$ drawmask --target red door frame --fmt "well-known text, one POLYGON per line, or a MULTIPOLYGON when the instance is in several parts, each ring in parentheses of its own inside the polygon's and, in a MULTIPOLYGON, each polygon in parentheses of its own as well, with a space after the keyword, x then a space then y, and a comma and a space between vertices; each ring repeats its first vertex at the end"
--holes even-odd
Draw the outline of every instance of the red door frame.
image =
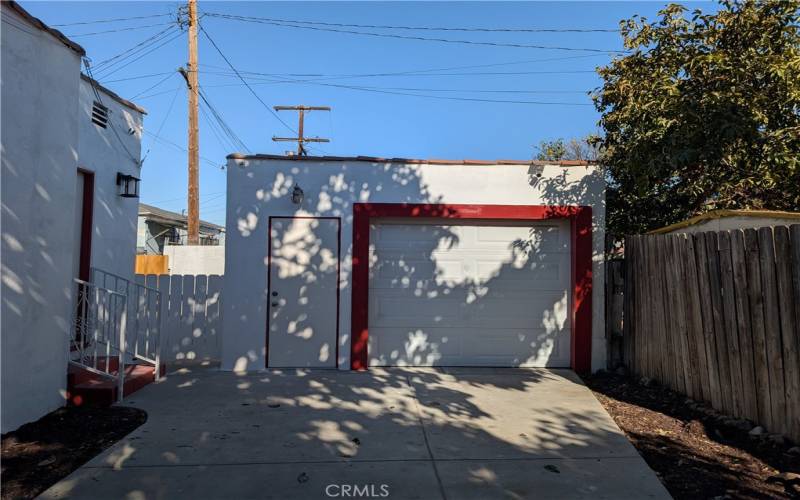
POLYGON ((95 173, 78 167, 78 174, 83 176, 82 208, 80 235, 81 242, 80 247, 78 278, 84 281, 90 281, 91 257, 91 251, 93 231, 93 213, 94 185, 95 173))
POLYGON ((368 351, 369 249, 370 222, 375 218, 397 218, 402 217, 501 220, 542 220, 564 218, 570 220, 571 234, 571 270, 572 302, 571 369, 579 373, 589 373, 591 369, 592 315, 592 219, 591 206, 504 205, 407 204, 403 203, 354 203, 353 208, 352 302, 351 323, 352 334, 351 345, 351 370, 364 370, 368 369, 368 351))
POLYGON ((268 216, 268 237, 267 241, 268 245, 267 264, 267 302, 266 321, 265 368, 268 368, 270 320, 272 293, 271 285, 272 245, 272 223, 273 219, 304 219, 337 220, 337 264, 336 313, 335 366, 337 370, 339 367, 339 344, 340 332, 339 328, 340 306, 341 270, 341 217, 325 216, 302 216, 288 215, 286 216, 268 216))

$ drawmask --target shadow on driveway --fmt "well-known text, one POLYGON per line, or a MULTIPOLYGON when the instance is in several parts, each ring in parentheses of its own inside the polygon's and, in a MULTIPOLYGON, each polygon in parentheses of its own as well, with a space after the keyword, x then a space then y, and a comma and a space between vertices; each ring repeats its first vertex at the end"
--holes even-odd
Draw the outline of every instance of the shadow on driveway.
POLYGON ((568 370, 520 369, 397 369, 362 372, 283 370, 238 376, 229 372, 182 370, 132 396, 125 404, 147 410, 149 422, 46 492, 42 498, 348 498, 490 499, 497 498, 669 498, 661 484, 587 388, 568 370))

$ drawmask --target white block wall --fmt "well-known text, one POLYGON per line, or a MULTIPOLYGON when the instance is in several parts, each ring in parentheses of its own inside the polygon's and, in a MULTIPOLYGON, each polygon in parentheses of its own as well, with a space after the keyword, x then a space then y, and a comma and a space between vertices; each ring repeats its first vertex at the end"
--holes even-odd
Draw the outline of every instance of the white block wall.
POLYGON ((224 274, 224 268, 225 250, 224 246, 170 246, 168 245, 164 247, 164 255, 168 256, 169 274, 186 275, 220 275, 224 274))

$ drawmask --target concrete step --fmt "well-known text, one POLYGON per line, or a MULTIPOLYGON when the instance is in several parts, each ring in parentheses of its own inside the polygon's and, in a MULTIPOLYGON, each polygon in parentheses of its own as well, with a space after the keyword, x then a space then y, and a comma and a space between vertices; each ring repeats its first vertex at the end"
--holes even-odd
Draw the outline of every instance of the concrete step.
MULTIPOLYGON (((74 386, 88 382, 100 376, 78 366, 70 364, 68 367, 68 387, 74 386)), ((105 371, 108 364, 108 369, 112 374, 116 374, 119 364, 119 359, 116 357, 103 357, 97 357, 96 363, 93 357, 83 361, 88 365, 92 366, 101 371, 105 371)))
MULTIPOLYGON (((68 403, 75 406, 89 405, 100 406, 109 406, 116 402, 118 393, 117 380, 96 374, 77 366, 70 365, 68 376, 68 403)), ((126 364, 123 392, 125 398, 155 380, 155 367, 147 364, 126 364)), ((111 366, 112 374, 116 377, 118 365, 117 359, 113 358, 107 361, 111 366)), ((98 359, 98 367, 103 366, 106 361, 98 359)), ((165 372, 165 367, 162 363, 161 374, 165 372)))

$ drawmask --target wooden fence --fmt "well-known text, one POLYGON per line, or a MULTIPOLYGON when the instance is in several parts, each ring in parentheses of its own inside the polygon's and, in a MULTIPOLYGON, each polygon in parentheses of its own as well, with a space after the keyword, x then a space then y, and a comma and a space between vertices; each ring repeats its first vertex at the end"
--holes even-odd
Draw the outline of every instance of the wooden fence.
POLYGON ((607 355, 607 369, 614 370, 625 363, 623 342, 624 324, 624 270, 625 260, 620 258, 607 259, 605 265, 605 332, 607 355))
POLYGON ((162 316, 163 320, 162 357, 166 362, 177 360, 198 361, 219 359, 222 324, 221 323, 221 306, 223 277, 218 275, 137 275, 137 282, 157 289, 162 292, 162 316))
POLYGON ((150 275, 161 275, 169 273, 169 259, 167 255, 145 255, 136 255, 135 262, 135 274, 150 275))
POLYGON ((800 225, 768 228, 699 233, 687 235, 648 235, 627 237, 625 247, 625 329, 623 355, 633 373, 651 378, 698 401, 705 401, 724 413, 751 420, 800 442, 800 360, 797 353, 800 340, 800 225))

